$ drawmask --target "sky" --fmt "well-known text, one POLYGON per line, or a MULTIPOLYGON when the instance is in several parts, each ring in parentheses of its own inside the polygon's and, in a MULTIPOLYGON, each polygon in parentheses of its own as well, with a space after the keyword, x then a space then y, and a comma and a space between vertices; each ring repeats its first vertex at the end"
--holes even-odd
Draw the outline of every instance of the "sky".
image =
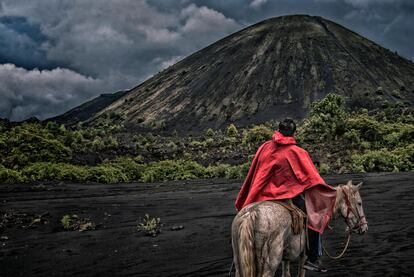
POLYGON ((370 39, 410 60, 414 60, 414 0, 205 0, 35 0, 0 0, 0 117, 16 121, 35 116, 44 119, 60 114, 103 93, 111 93, 132 88, 167 67, 223 37, 267 18, 292 14, 307 14, 321 16, 334 21, 370 39))

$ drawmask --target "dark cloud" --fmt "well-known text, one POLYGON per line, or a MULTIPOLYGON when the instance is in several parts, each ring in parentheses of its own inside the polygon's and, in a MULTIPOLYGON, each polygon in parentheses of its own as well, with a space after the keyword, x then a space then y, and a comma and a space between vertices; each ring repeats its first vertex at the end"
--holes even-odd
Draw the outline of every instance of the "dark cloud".
POLYGON ((98 94, 132 87, 164 68, 219 39, 246 26, 270 17, 288 14, 304 14, 319 15, 335 21, 353 30, 410 59, 414 58, 414 46, 413 28, 414 2, 409 0, 298 0, 293 2, 289 0, 154 0, 150 1, 124 0, 111 1, 107 0, 58 1, 54 0, 31 1, 17 0, 1 0, 0 5, 0 63, 15 63, 14 77, 9 80, 6 93, 4 86, 0 88, 0 96, 8 95, 8 101, 3 101, 0 107, 0 116, 6 116, 18 119, 33 115, 44 117, 63 112, 64 107, 68 108, 98 94), (41 93, 40 88, 45 88, 50 93, 57 83, 53 78, 65 83, 65 90, 59 89, 52 94, 59 99, 63 99, 56 109, 51 100, 41 93), (27 76, 34 73, 30 84, 40 89, 31 99, 30 88, 11 84, 18 81, 17 75, 27 76), (17 101, 20 107, 31 107, 20 113, 16 107, 17 101), (42 110, 31 106, 40 107, 46 103, 42 110), (38 72, 35 68, 46 69, 38 72), (79 84, 83 84, 79 94, 79 84), (51 70, 58 67, 65 69, 51 70), (66 83, 63 78, 68 78, 66 83))
POLYGON ((8 63, 10 62, 29 69, 37 68, 47 68, 53 66, 46 60, 46 51, 42 50, 41 44, 48 39, 41 33, 39 26, 28 22, 26 18, 22 17, 14 17, 4 16, 0 18, 0 64, 8 63))
POLYGON ((12 64, 2 64, 0 67, 0 92, 1 96, 0 107, 0 117, 6 117, 12 120, 21 120, 33 116, 43 119, 62 112, 87 100, 94 96, 104 86, 103 81, 84 76, 70 70, 58 68, 51 70, 28 70, 17 67, 12 64))

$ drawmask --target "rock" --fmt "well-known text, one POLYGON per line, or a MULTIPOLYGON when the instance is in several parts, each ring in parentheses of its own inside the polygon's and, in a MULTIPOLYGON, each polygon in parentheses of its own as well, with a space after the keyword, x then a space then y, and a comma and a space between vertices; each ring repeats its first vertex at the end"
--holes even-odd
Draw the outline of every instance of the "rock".
POLYGON ((170 228, 170 230, 175 231, 181 230, 184 229, 184 226, 180 225, 178 226, 174 226, 170 228))
POLYGON ((87 223, 80 224, 79 228, 79 232, 83 232, 89 230, 94 230, 96 226, 95 225, 95 224, 91 222, 87 222, 87 223))

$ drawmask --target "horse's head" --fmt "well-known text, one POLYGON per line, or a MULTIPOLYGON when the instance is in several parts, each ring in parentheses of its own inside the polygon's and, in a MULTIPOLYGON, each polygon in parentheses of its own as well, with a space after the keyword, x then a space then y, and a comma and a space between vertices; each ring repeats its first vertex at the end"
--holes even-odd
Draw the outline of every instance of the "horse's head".
POLYGON ((357 185, 353 185, 351 180, 345 185, 338 186, 338 190, 341 194, 340 199, 340 212, 345 221, 348 226, 349 231, 357 232, 361 234, 365 233, 368 229, 368 223, 365 216, 362 204, 362 200, 359 191, 362 185, 362 182, 357 185))

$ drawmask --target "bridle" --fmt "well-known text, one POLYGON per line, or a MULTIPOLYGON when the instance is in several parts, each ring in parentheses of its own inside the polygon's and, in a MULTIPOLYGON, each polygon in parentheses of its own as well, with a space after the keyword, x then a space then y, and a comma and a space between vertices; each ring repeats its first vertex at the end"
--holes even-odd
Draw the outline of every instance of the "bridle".
POLYGON ((344 196, 345 203, 347 207, 345 219, 345 223, 346 223, 348 227, 350 232, 353 230, 358 230, 362 229, 363 226, 368 224, 368 223, 365 218, 365 215, 361 216, 358 209, 355 210, 351 203, 350 198, 350 194, 349 196, 345 189, 346 188, 340 187, 344 196), (352 227, 349 216, 352 214, 358 219, 357 224, 352 227))
POLYGON ((344 197, 345 203, 347 207, 345 219, 345 223, 347 224, 348 228, 348 237, 345 245, 344 248, 341 253, 337 256, 332 256, 323 245, 323 249, 324 251, 327 255, 327 256, 333 259, 340 259, 345 253, 349 245, 351 237, 352 231, 357 230, 362 230, 363 226, 368 224, 368 223, 365 218, 365 215, 361 216, 358 209, 355 210, 351 203, 350 198, 350 196, 346 191, 344 187, 339 187, 344 195, 344 197), (352 225, 349 218, 350 214, 353 214, 358 220, 357 224, 352 227, 352 225))

